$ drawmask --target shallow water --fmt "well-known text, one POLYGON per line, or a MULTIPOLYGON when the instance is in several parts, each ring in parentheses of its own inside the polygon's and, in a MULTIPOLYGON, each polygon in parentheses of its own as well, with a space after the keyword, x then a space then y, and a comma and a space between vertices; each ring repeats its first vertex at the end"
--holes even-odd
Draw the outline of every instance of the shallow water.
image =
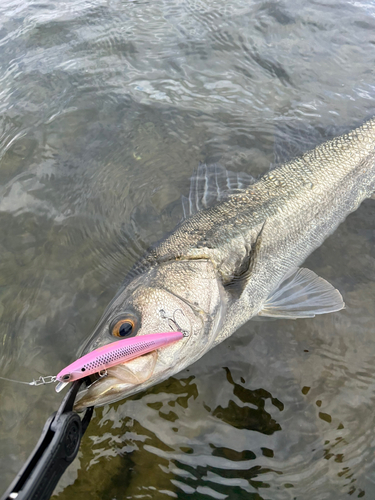
MULTIPOLYGON (((0 4, 0 263, 1 375, 23 380, 54 373, 72 360, 117 289, 127 271, 145 248, 172 228, 182 215, 180 196, 188 193, 190 177, 200 162, 219 162, 228 168, 258 176, 280 161, 300 152, 341 131, 357 125, 373 114, 374 80, 375 7, 369 2, 184 1, 100 1, 40 2, 12 0, 0 4)), ((297 499, 329 500, 375 496, 374 392, 375 388, 375 250, 374 201, 368 200, 307 260, 306 265, 338 287, 347 303, 344 311, 310 320, 251 322, 178 376, 127 400, 97 410, 85 436, 79 455, 59 483, 54 499, 107 499, 164 498, 284 500, 297 499)), ((37 441, 44 422, 62 400, 50 386, 35 388, 0 381, 0 492, 6 488, 37 441)))

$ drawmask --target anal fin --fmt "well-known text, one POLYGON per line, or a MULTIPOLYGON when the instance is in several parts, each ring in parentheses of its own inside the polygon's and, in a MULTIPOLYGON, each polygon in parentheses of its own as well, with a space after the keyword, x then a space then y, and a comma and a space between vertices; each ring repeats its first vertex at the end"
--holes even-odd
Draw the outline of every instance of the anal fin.
POLYGON ((280 283, 276 289, 269 297, 265 303, 263 308, 259 314, 261 316, 292 319, 313 317, 318 314, 323 314, 338 311, 345 307, 342 296, 338 290, 334 288, 331 284, 308 269, 304 268, 292 268, 280 283))

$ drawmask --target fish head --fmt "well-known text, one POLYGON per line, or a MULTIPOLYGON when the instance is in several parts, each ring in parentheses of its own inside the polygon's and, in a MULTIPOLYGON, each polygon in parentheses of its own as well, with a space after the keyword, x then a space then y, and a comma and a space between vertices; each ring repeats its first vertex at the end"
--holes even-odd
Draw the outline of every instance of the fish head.
POLYGON ((144 336, 148 334, 175 331, 183 332, 184 337, 179 341, 129 361, 108 368, 106 376, 96 379, 89 387, 78 394, 75 409, 79 411, 90 406, 98 406, 117 401, 137 392, 141 391, 171 376, 197 360, 212 347, 219 333, 226 308, 226 296, 216 270, 210 260, 175 260, 161 264, 137 276, 121 289, 106 309, 93 334, 80 351, 80 356, 117 340, 121 332, 136 336, 144 336))

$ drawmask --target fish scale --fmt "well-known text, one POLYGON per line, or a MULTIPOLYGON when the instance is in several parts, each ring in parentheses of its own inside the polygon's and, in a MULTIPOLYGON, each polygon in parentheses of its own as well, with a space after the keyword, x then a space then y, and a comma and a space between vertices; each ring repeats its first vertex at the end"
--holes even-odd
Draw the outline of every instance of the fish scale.
MULTIPOLYGON (((299 157, 275 168, 256 181, 247 174, 228 172, 222 167, 201 165, 192 179, 188 198, 183 198, 184 219, 172 232, 150 249, 133 267, 93 333, 82 348, 84 353, 108 342, 108 326, 115 315, 130 311, 138 317, 141 325, 139 334, 148 334, 166 327, 177 310, 182 313, 186 338, 174 346, 161 352, 155 365, 142 382, 129 381, 126 387, 115 380, 123 374, 113 372, 112 380, 98 384, 94 391, 87 391, 80 402, 81 406, 111 402, 144 389, 187 367, 210 349, 227 338, 253 316, 296 319, 313 317, 317 314, 336 312, 344 307, 343 297, 333 286, 310 270, 298 267, 365 198, 372 196, 375 185, 375 121, 371 120, 351 132, 322 144, 299 157)), ((139 374, 140 362, 134 363, 134 370, 139 374)))

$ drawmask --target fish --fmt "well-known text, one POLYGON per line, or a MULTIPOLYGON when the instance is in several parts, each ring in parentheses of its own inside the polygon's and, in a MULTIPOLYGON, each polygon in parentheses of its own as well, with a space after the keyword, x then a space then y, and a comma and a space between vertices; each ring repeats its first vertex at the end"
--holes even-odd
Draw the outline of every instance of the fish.
POLYGON ((300 156, 272 169, 257 180, 248 175, 231 172, 222 167, 201 165, 191 180, 189 196, 182 199, 184 217, 174 230, 152 246, 131 269, 88 340, 81 346, 83 354, 115 341, 118 321, 127 321, 130 326, 124 334, 132 336, 143 336, 162 331, 179 331, 183 333, 182 341, 108 369, 108 375, 79 393, 75 408, 80 411, 89 406, 98 406, 114 402, 146 389, 186 368, 233 334, 243 324, 255 317, 296 319, 340 311, 345 305, 342 295, 330 283, 307 268, 300 267, 304 260, 331 235, 348 214, 356 210, 364 199, 372 196, 375 189, 375 120, 371 119, 350 132, 323 143, 300 156))

